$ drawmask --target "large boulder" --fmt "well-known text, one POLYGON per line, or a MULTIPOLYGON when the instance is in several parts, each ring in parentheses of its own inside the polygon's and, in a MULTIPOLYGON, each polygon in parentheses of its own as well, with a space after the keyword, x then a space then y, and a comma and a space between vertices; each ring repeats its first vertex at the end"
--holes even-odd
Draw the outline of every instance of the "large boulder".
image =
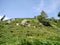
POLYGON ((7 20, 7 24, 10 24, 11 22, 11 20, 7 20))
POLYGON ((11 21, 15 21, 17 19, 13 18, 12 17, 11 21))
POLYGON ((23 20, 22 20, 21 24, 23 25, 27 25, 29 21, 25 19, 23 20))

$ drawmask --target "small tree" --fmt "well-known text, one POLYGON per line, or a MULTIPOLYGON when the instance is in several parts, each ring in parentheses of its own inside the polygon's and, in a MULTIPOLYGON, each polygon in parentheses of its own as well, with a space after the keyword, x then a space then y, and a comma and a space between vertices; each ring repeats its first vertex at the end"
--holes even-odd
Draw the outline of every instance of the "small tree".
POLYGON ((60 12, 58 12, 58 16, 60 19, 60 12))
POLYGON ((40 15, 37 16, 38 21, 42 23, 43 25, 47 26, 51 26, 48 20, 47 19, 47 15, 43 10, 40 15))
POLYGON ((5 17, 5 14, 1 19, 2 22, 5 17))
POLYGON ((41 22, 47 18, 47 15, 43 10, 40 15, 37 16, 37 18, 39 21, 40 22, 41 22))
POLYGON ((43 11, 41 13, 41 17, 45 19, 47 18, 47 14, 43 11))

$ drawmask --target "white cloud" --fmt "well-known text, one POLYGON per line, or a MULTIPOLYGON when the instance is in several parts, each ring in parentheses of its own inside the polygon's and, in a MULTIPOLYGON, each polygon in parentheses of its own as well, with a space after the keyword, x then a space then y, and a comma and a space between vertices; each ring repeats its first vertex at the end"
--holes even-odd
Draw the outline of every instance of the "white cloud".
MULTIPOLYGON (((8 20, 10 18, 5 17, 4 20, 8 20)), ((2 17, 4 16, 0 16, 0 20, 2 17)))
POLYGON ((60 0, 48 0, 50 1, 44 0, 40 0, 40 2, 36 8, 35 6, 35 10, 40 12, 41 11, 43 10, 47 12, 48 13, 50 13, 56 10, 60 5, 60 0))

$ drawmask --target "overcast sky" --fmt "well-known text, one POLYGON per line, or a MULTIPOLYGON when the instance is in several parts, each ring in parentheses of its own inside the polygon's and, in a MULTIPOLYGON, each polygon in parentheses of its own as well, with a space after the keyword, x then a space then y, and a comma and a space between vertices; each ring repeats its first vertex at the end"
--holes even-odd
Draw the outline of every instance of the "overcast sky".
POLYGON ((7 18, 20 18, 18 17, 22 18, 29 17, 33 17, 39 15, 42 10, 44 10, 47 14, 49 17, 53 17, 57 18, 57 15, 60 10, 60 0, 0 0, 0 17, 4 15, 5 14, 7 18))

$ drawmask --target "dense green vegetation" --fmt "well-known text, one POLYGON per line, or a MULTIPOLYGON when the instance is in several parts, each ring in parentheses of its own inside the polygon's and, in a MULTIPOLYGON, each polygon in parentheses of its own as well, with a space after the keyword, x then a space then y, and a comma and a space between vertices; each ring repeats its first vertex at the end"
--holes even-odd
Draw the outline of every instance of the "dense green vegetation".
MULTIPOLYGON (((35 18, 17 18, 14 21, 11 21, 11 23, 7 23, 8 20, 5 20, 5 21, 0 21, 0 45, 60 45, 60 19, 48 18, 49 19, 45 18, 45 15, 44 18, 40 18, 37 16, 37 18, 36 17, 35 18), (29 20, 28 24, 31 24, 31 26, 29 27, 26 24, 25 26, 21 25, 22 20, 26 19, 26 20, 29 20), (16 23, 19 23, 19 25, 16 25, 16 23), (43 22, 45 22, 44 24, 43 22), (48 27, 47 24, 48 24, 48 27), (40 19, 42 19, 40 20, 40 19), (49 24, 51 24, 49 25, 49 24), (50 26, 50 25, 52 25, 50 26), (34 27, 34 26, 36 26, 34 27), (42 22, 41 22, 42 21, 42 22), (48 23, 47 22, 48 22, 48 23), (49 23, 49 24, 48 23, 49 23)), ((44 14, 43 14, 44 15, 44 14)), ((11 19, 10 19, 11 20, 11 19)))

